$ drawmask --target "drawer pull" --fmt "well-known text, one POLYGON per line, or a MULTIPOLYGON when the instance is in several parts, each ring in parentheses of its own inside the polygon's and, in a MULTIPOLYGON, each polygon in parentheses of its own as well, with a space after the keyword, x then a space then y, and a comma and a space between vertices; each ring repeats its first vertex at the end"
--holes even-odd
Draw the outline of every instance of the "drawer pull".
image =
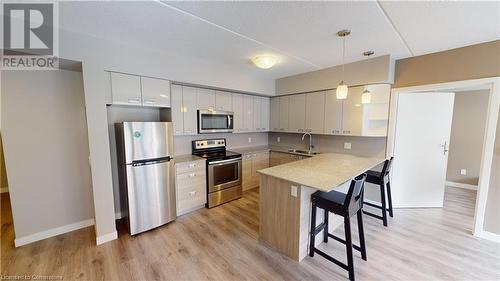
POLYGON ((195 177, 197 175, 194 173, 189 174, 190 177, 195 177))
POLYGON ((190 163, 189 166, 191 168, 195 167, 197 165, 194 163, 190 163))
POLYGON ((191 191, 190 193, 189 191, 189 196, 195 196, 197 192, 198 191, 191 191))
POLYGON ((134 99, 128 99, 128 103, 132 103, 137 104, 141 101, 140 100, 136 98, 132 98, 134 99))

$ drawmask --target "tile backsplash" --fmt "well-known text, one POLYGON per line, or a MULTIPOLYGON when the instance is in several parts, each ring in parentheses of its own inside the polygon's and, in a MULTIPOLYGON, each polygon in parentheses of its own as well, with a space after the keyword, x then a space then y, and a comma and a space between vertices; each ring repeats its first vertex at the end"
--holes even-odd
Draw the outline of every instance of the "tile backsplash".
POLYGON ((222 133, 217 134, 202 134, 190 136, 174 136, 174 154, 177 155, 191 154, 191 144, 192 140, 206 139, 219 138, 226 138, 227 144, 227 149, 245 147, 267 145, 268 143, 268 133, 237 133, 239 134, 230 133, 226 134, 222 133))

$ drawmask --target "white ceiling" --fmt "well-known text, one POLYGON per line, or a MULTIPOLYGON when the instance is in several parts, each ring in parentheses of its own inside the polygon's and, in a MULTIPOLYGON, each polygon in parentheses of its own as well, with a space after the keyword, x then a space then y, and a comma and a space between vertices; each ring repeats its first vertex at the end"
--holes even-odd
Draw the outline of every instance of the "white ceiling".
POLYGON ((164 2, 151 1, 147 2, 64 2, 60 4, 60 27, 66 29, 108 40, 113 40, 167 52, 214 61, 230 65, 249 73, 270 78, 276 78, 341 64, 341 40, 334 35, 339 29, 348 28, 353 32, 347 39, 346 63, 364 59, 361 53, 366 50, 373 50, 377 56, 390 54, 396 58, 402 58, 500 39, 500 1, 488 2, 398 2, 357 1, 349 2, 295 2, 263 1, 241 2, 234 1, 220 2, 164 2), (250 65, 249 60, 253 55, 268 53, 278 55, 281 61, 277 66, 269 70, 260 70, 250 65))

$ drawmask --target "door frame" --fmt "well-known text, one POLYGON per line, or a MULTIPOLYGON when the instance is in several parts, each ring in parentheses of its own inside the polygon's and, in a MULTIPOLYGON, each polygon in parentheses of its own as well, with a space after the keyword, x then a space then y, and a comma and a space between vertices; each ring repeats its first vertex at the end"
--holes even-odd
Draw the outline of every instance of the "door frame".
POLYGON ((472 234, 477 237, 484 237, 483 233, 484 219, 491 175, 491 169, 493 158, 497 124, 500 107, 500 76, 498 77, 484 78, 433 84, 396 88, 391 89, 391 95, 388 134, 387 138, 386 155, 388 157, 392 156, 394 152, 394 148, 397 118, 397 108, 399 96, 406 93, 417 92, 449 91, 454 92, 463 89, 478 87, 490 90, 485 130, 479 175, 479 180, 476 201, 472 234))

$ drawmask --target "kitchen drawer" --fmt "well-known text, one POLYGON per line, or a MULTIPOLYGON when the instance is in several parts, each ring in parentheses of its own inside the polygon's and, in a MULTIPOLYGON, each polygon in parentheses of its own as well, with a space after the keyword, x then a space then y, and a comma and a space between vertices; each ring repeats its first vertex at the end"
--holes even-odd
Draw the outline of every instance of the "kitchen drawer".
POLYGON ((201 160, 188 162, 176 163, 175 167, 176 169, 176 174, 187 173, 203 170, 204 172, 206 168, 206 160, 201 160))
POLYGON ((177 215, 180 216, 200 207, 203 207, 206 203, 206 187, 205 183, 200 185, 192 186, 183 190, 177 192, 177 215))
POLYGON ((184 173, 176 175, 176 185, 179 191, 190 187, 195 186, 202 184, 206 184, 206 174, 205 170, 199 170, 194 172, 184 173))

